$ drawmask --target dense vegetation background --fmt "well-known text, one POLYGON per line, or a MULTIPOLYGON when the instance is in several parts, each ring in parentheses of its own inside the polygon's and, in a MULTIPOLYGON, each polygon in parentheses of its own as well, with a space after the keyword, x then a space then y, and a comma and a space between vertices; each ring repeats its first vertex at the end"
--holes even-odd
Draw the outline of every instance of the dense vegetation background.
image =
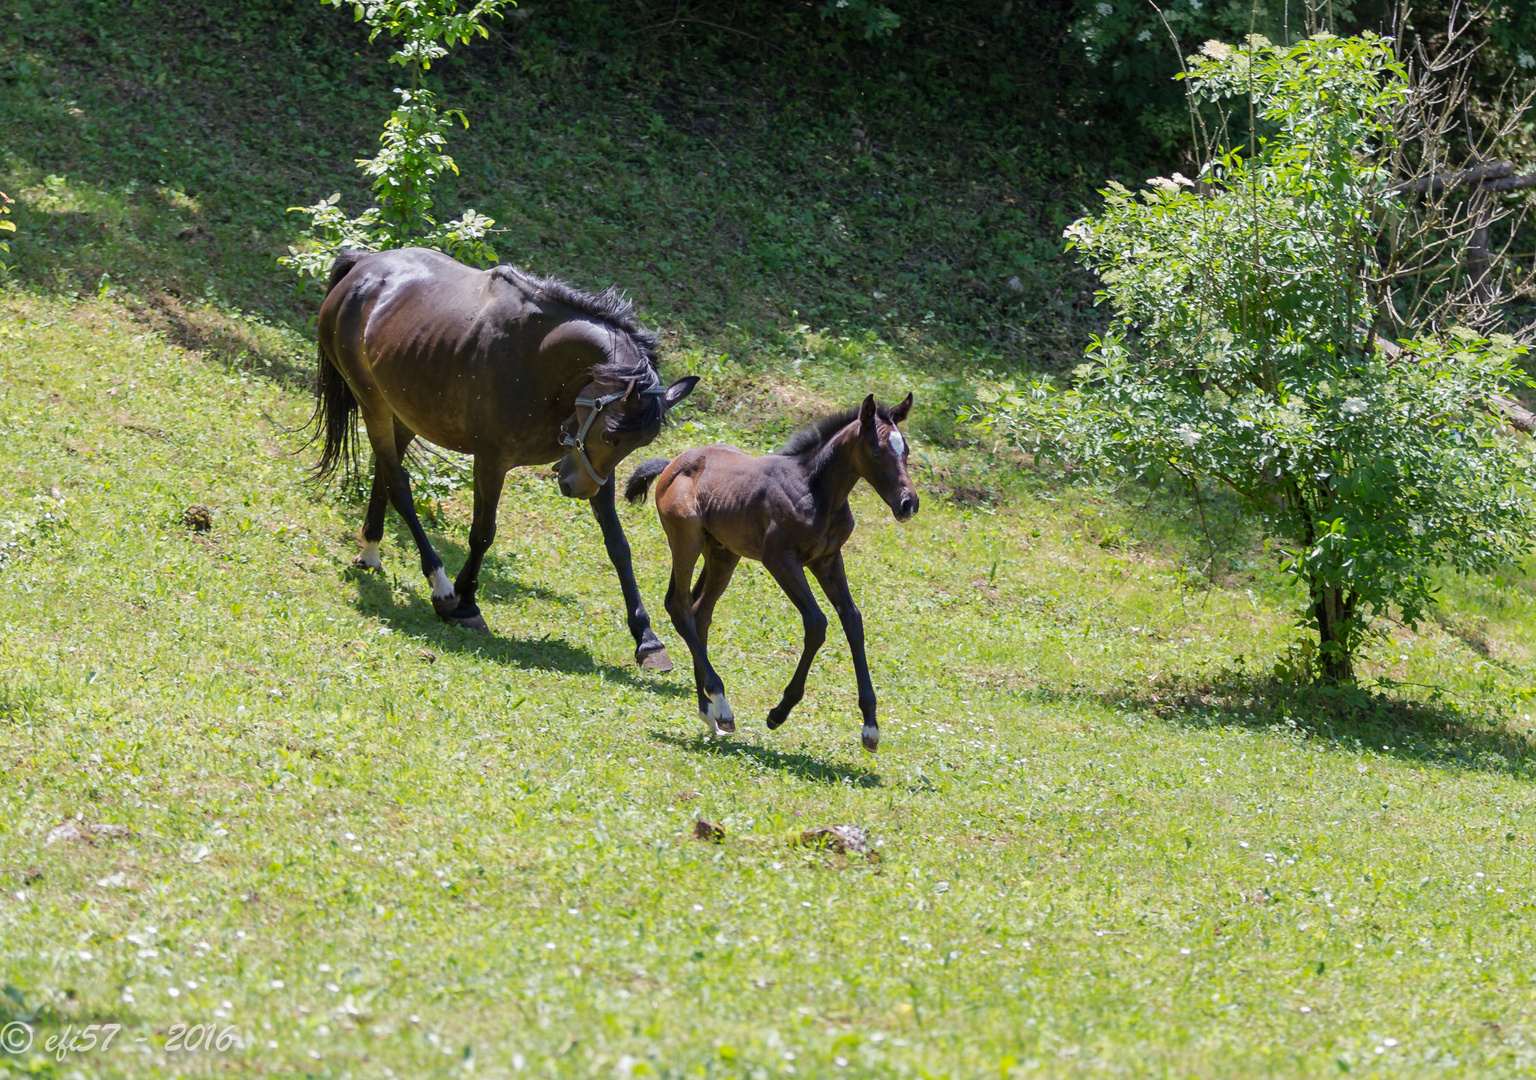
MULTIPOLYGON (((556 0, 519 6, 493 34, 433 68, 433 89, 471 120, 450 146, 462 172, 439 186, 441 208, 473 207, 498 219, 501 257, 589 285, 620 283, 668 330, 728 341, 735 328, 854 324, 1002 365, 1055 366, 1079 353, 1091 315, 1091 285, 1062 257, 1060 234, 1110 178, 1129 182, 1190 161, 1173 31, 1184 49, 1255 28, 1294 37, 1305 13, 1282 0, 1253 7, 1176 0, 1163 24, 1150 6, 1127 3, 913 3, 729 2, 669 5, 556 0), (900 20, 870 23, 872 9, 900 20)), ((302 327, 316 303, 273 264, 301 227, 286 209, 339 190, 347 204, 362 204, 364 189, 353 159, 371 154, 399 74, 345 12, 304 0, 171 6, 139 0, 19 1, 0 26, 0 191, 21 192, 14 272, 25 280, 96 290, 106 274, 178 323, 203 299, 302 327)), ((1524 8, 1501 10, 1481 73, 1490 89, 1521 67, 1524 8)), ((1385 5, 1329 6, 1339 30, 1386 24, 1385 5)), ((1446 4, 1418 11, 1421 25, 1440 26, 1446 4)))

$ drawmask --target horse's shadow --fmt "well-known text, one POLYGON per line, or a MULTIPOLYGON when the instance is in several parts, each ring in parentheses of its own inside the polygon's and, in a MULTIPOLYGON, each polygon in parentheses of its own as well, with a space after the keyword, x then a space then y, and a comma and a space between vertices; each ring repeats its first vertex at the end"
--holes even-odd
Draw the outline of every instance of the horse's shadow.
MULTIPOLYGON (((640 675, 629 668, 596 659, 588 649, 574 646, 548 633, 536 638, 511 638, 494 632, 479 633, 442 622, 426 599, 416 592, 403 601, 382 574, 353 567, 345 575, 356 583, 358 591, 353 605, 359 612, 382 622, 392 630, 429 643, 435 651, 472 654, 491 662, 524 669, 582 675, 594 675, 668 697, 692 696, 692 689, 676 683, 640 675)), ((570 605, 575 601, 548 590, 522 587, 502 581, 491 591, 482 583, 481 594, 498 596, 533 595, 570 605)))
POLYGON ((875 788, 884 785, 880 774, 862 767, 846 767, 830 763, 805 753, 780 751, 755 743, 706 739, 701 735, 690 738, 651 728, 647 733, 653 739, 690 752, 716 756, 751 759, 773 770, 785 772, 804 780, 828 784, 845 784, 865 788, 875 788))

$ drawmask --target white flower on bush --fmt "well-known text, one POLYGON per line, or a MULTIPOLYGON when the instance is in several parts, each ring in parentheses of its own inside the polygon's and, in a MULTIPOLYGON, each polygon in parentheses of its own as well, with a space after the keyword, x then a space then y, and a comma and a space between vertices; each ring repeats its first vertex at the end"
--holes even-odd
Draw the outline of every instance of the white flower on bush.
POLYGON ((1182 424, 1176 429, 1176 433, 1183 444, 1187 447, 1192 448, 1198 444, 1203 437, 1201 433, 1192 429, 1188 424, 1182 424))
POLYGON ((1522 51, 1517 55, 1517 62, 1520 68, 1525 69, 1536 67, 1536 57, 1530 53, 1522 51))
POLYGON ((1105 2, 1096 3, 1096 9, 1101 17, 1107 17, 1113 14, 1114 8, 1112 4, 1105 2))
POLYGON ((1353 417, 1364 415, 1368 410, 1368 403, 1365 399, 1357 397, 1348 397, 1341 403, 1341 410, 1346 416, 1353 417))

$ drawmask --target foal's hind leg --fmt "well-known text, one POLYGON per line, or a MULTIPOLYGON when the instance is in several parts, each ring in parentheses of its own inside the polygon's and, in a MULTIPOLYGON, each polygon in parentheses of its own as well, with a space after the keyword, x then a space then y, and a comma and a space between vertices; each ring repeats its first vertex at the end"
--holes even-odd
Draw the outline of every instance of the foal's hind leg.
MULTIPOLYGON (((384 528, 384 518, 388 505, 388 490, 383 463, 376 458, 374 464, 373 480, 362 526, 359 534, 362 547, 360 554, 354 559, 353 565, 382 572, 383 568, 380 551, 384 528)), ((406 449, 415 436, 413 432, 397 421, 393 421, 396 456, 403 459, 406 449)))
POLYGON ((362 412, 386 493, 395 510, 405 522, 418 548, 423 573, 430 583, 433 607, 441 617, 448 618, 458 606, 458 598, 444 570, 442 561, 433 549, 416 514, 408 476, 403 463, 403 451, 396 447, 406 445, 415 436, 384 407, 373 408, 363 405, 362 412))
POLYGON ((704 554, 704 565, 691 593, 692 610, 699 637, 707 652, 712 615, 717 602, 728 586, 740 559, 736 554, 708 539, 704 554))
POLYGON ((734 715, 725 696, 723 682, 708 660, 706 647, 698 631, 689 583, 693 569, 704 547, 703 530, 692 522, 667 529, 673 557, 672 571, 664 603, 675 629, 692 654, 700 718, 713 736, 735 733, 734 715))
POLYGON ((780 585, 801 614, 804 632, 804 648, 796 669, 779 702, 768 714, 766 724, 770 730, 775 729, 785 721, 792 710, 803 698, 806 678, 813 659, 825 640, 827 619, 816 603, 802 566, 793 555, 786 555, 764 560, 765 567, 780 585))

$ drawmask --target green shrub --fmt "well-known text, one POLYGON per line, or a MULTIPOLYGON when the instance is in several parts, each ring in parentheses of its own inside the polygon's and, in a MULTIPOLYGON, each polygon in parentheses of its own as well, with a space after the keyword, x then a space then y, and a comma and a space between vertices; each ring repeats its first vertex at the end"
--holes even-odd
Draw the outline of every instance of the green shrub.
MULTIPOLYGON (((368 25, 370 44, 383 32, 401 42, 389 61, 411 71, 411 88, 394 88, 401 102, 391 114, 380 137, 382 148, 376 157, 355 162, 369 177, 378 204, 351 218, 339 206, 339 192, 309 207, 289 209, 310 214, 313 243, 301 250, 293 246, 279 262, 301 274, 317 277, 327 272, 337 250, 345 246, 373 250, 414 245, 438 248, 464 261, 495 262, 495 252, 484 237, 495 221, 468 208, 457 220, 441 224, 432 216, 431 186, 445 172, 459 173, 456 163, 443 149, 454 119, 468 127, 464 114, 457 110, 439 111, 434 93, 421 85, 421 75, 454 44, 489 35, 483 20, 498 15, 510 0, 479 0, 466 12, 458 13, 456 0, 373 0, 352 4, 355 19, 368 25)), ((340 8, 349 0, 321 0, 340 8)))
POLYGON ((1317 671, 1330 681, 1353 678, 1352 658, 1392 608, 1414 623, 1433 599, 1433 569, 1487 570, 1527 551, 1533 522, 1533 463, 1529 445, 1508 434, 1486 405, 1523 381, 1513 339, 1461 330, 1389 346, 1372 333, 1382 304, 1374 255, 1379 216, 1398 198, 1383 163, 1393 142, 1390 118, 1408 83, 1386 40, 1369 34, 1347 39, 1322 34, 1285 49, 1256 36, 1236 49, 1212 42, 1191 64, 1191 90, 1199 103, 1250 102, 1261 131, 1246 151, 1227 146, 1195 181, 1157 178, 1139 195, 1112 183, 1102 213, 1079 220, 1066 231, 1071 245, 1100 278, 1115 319, 1065 395, 1037 383, 1032 393, 1005 395, 993 404, 992 422, 1028 448, 1062 453, 1122 475, 1225 484, 1284 549, 1284 566, 1305 588, 1302 622, 1318 634, 1317 671))

